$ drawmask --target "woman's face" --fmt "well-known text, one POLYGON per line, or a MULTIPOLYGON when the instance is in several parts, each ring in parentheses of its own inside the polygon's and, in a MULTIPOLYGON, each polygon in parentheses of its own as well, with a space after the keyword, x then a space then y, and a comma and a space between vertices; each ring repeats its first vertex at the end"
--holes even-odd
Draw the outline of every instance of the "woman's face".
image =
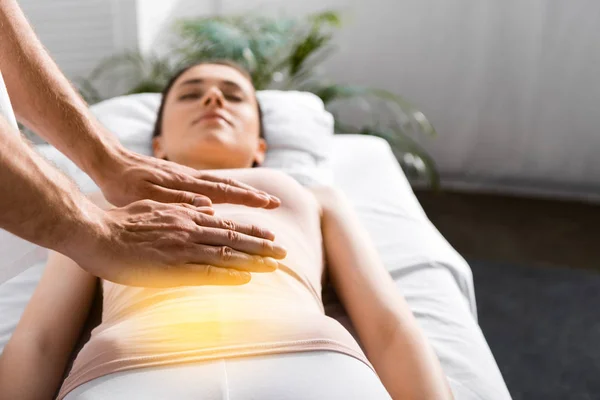
POLYGON ((155 156, 198 169, 248 168, 252 166, 253 162, 262 163, 266 149, 265 141, 259 137, 260 125, 257 102, 253 85, 243 74, 230 66, 214 64, 202 64, 190 68, 179 77, 173 85, 165 100, 162 124, 162 134, 154 139, 153 144, 155 156))

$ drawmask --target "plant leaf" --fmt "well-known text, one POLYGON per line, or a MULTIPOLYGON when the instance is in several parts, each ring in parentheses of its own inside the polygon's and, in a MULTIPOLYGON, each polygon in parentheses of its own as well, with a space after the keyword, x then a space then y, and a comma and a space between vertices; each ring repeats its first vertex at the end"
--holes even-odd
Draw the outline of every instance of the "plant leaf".
POLYGON ((335 28, 340 28, 342 25, 342 19, 339 13, 335 11, 329 10, 309 16, 309 20, 313 21, 313 26, 321 27, 323 25, 328 25, 335 28))
POLYGON ((395 104, 408 116, 417 123, 422 132, 431 136, 437 136, 437 132, 423 113, 417 109, 409 102, 400 96, 397 95, 386 90, 370 88, 369 90, 371 94, 395 104))
POLYGON ((235 20, 230 20, 223 18, 201 18, 199 19, 186 19, 178 21, 176 25, 176 29, 181 41, 179 48, 182 49, 187 59, 191 62, 200 61, 199 54, 203 57, 208 56, 208 59, 230 59, 243 65, 250 69, 248 52, 250 48, 250 44, 246 34, 241 28, 235 24, 235 20))
POLYGON ((436 187, 439 183, 439 176, 434 162, 424 149, 413 139, 415 134, 435 135, 435 130, 425 116, 405 99, 386 90, 353 85, 331 84, 319 78, 317 67, 334 53, 333 34, 343 23, 339 12, 326 11, 306 17, 276 18, 261 15, 248 15, 190 18, 177 21, 174 27, 177 38, 170 52, 162 56, 129 52, 106 59, 95 68, 87 79, 81 80, 79 85, 81 93, 91 103, 102 99, 94 84, 101 79, 111 84, 124 84, 128 93, 159 92, 175 72, 184 65, 209 59, 229 59, 242 65, 250 71, 255 88, 259 90, 272 87, 276 76, 279 88, 311 91, 321 98, 326 105, 342 100, 356 98, 362 102, 366 112, 374 120, 361 127, 350 126, 335 115, 335 132, 359 132, 363 134, 379 136, 387 140, 400 164, 410 179, 423 177, 419 162, 423 164, 426 177, 432 186, 436 187), (392 126, 384 126, 381 118, 384 113, 391 117, 392 126))
POLYGON ((440 185, 440 176, 435 162, 423 148, 415 141, 401 132, 395 131, 378 130, 368 126, 362 128, 359 133, 367 135, 371 135, 383 138, 389 143, 396 158, 408 177, 412 179, 418 178, 422 178, 419 171, 413 171, 405 164, 404 157, 407 154, 411 154, 421 159, 425 167, 425 174, 428 184, 434 189, 439 189, 440 185))
POLYGON ((165 85, 159 83, 154 80, 143 80, 135 86, 129 90, 126 94, 150 93, 161 93, 165 85))
POLYGON ((352 85, 345 85, 333 84, 320 87, 314 87, 309 90, 321 98, 326 105, 332 102, 355 97, 372 96, 379 98, 396 105, 401 112, 415 124, 421 132, 433 136, 437 134, 435 130, 423 113, 418 110, 411 104, 400 96, 394 94, 388 91, 384 90, 365 87, 352 85))
POLYGON ((295 75, 302 67, 305 61, 311 56, 326 46, 332 39, 332 34, 323 34, 317 31, 312 31, 296 45, 289 58, 289 63, 290 75, 295 75))

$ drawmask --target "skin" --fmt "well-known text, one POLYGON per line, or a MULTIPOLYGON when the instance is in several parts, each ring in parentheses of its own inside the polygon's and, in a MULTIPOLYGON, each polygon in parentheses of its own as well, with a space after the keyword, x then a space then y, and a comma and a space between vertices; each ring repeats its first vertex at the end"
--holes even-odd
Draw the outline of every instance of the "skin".
MULTIPOLYGON (((327 270, 332 283, 357 332, 366 354, 392 398, 398 400, 425 399, 438 400, 453 399, 452 394, 439 362, 408 306, 380 259, 375 248, 344 195, 333 188, 323 187, 311 190, 320 215, 327 270)), ((187 71, 178 80, 168 98, 164 118, 163 135, 154 141, 155 155, 187 163, 191 166, 218 169, 235 167, 239 172, 264 159, 265 144, 258 136, 258 119, 252 87, 243 75, 232 68, 218 65, 202 65, 187 71), (235 82, 243 96, 240 102, 227 92, 233 85, 225 85, 226 80, 235 82), (224 117, 193 121, 216 112, 224 117), (191 87, 186 81, 202 79, 191 87), (203 157, 209 147, 213 157, 203 157)), ((10 398, 31 399, 50 398, 60 386, 63 373, 90 309, 96 285, 96 278, 80 269, 75 262, 55 252, 50 259, 44 276, 0 360, 0 385, 10 398), (35 387, 28 384, 33 373, 37 378, 35 387)), ((272 177, 273 171, 266 170, 263 177, 272 177)), ((97 198, 97 203, 105 207, 111 206, 97 198)))
MULTIPOLYGON (((214 283, 214 276, 206 276, 207 266, 219 258, 218 266, 233 267, 239 264, 227 261, 229 250, 215 250, 214 246, 229 246, 229 242, 221 239, 229 234, 238 234, 239 240, 230 247, 235 251, 245 251, 253 240, 260 239, 265 248, 273 247, 274 234, 256 226, 239 226, 214 216, 205 207, 224 202, 242 204, 254 207, 275 208, 280 204, 279 199, 235 180, 217 177, 184 165, 135 154, 123 148, 115 137, 104 129, 90 113, 86 105, 46 52, 14 0, 0 0, 0 67, 18 119, 63 152, 92 177, 112 204, 122 207, 105 211, 86 199, 71 182, 33 152, 4 119, 0 118, 0 186, 11 189, 0 197, 0 227, 34 243, 66 254, 87 271, 110 281, 126 284, 148 285, 151 280, 162 277, 173 285, 214 283), (173 267, 181 272, 180 278, 174 277, 173 267)), ((264 270, 265 263, 274 264, 263 256, 279 257, 275 251, 245 254, 254 270, 264 270)), ((249 281, 249 274, 234 271, 219 271, 222 284, 241 284, 249 281)))
POLYGON ((189 69, 178 78, 167 96, 163 118, 162 135, 154 139, 153 144, 154 152, 157 157, 166 159, 198 169, 208 170, 212 169, 249 168, 255 162, 262 165, 267 147, 265 140, 259 137, 259 121, 257 117, 257 101, 252 84, 238 71, 228 66, 212 64, 201 64, 189 69))

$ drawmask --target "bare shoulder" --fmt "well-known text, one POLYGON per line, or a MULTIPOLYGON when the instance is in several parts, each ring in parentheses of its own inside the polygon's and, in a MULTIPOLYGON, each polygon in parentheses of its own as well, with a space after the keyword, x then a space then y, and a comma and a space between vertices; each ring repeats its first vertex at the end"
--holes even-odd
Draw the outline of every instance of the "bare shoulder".
POLYGON ((317 186, 313 186, 308 189, 318 198, 329 199, 331 198, 344 197, 342 190, 334 186, 319 185, 317 186))
POLYGON ((323 209, 326 209, 334 207, 347 203, 348 201, 345 195, 342 190, 336 187, 332 186, 315 186, 309 188, 309 189, 323 209))

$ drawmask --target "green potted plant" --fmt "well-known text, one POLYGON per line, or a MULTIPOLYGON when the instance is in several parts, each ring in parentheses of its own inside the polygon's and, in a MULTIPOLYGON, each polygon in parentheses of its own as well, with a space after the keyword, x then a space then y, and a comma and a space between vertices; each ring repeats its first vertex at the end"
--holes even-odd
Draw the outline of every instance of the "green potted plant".
POLYGON ((335 31, 341 27, 341 18, 337 12, 329 11, 296 18, 277 18, 254 15, 190 18, 177 21, 174 27, 175 43, 164 55, 129 53, 114 56, 102 62, 87 78, 79 80, 79 88, 90 104, 104 99, 96 89, 98 81, 125 82, 128 89, 123 94, 149 92, 160 92, 170 77, 182 66, 200 60, 222 58, 231 59, 246 67, 250 72, 257 90, 265 89, 298 90, 311 92, 319 96, 334 115, 336 133, 357 133, 382 137, 389 142, 396 157, 409 179, 423 181, 436 188, 439 184, 439 176, 434 162, 414 139, 419 135, 435 135, 435 130, 424 115, 401 97, 386 90, 352 85, 337 84, 319 76, 317 67, 334 53, 333 39, 335 31), (366 124, 355 126, 344 121, 334 110, 340 103, 357 98, 367 106, 365 111, 373 118, 365 118, 366 124))

